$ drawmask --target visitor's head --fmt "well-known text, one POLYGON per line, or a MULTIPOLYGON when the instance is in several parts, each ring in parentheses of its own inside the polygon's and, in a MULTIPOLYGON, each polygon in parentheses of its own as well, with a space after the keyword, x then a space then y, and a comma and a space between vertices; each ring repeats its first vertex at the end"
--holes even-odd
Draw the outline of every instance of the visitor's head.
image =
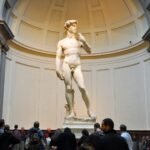
POLYGON ((40 125, 38 121, 35 121, 34 123, 34 127, 37 128, 39 128, 40 125))
POLYGON ((51 128, 47 128, 47 132, 50 133, 51 133, 52 129, 51 131, 51 128))
POLYGON ((120 126, 120 131, 126 131, 127 129, 126 125, 122 124, 120 126))
POLYGON ((71 133, 71 129, 67 127, 64 129, 64 133, 71 133))
POLYGON ((0 119, 0 128, 3 128, 5 124, 5 123, 4 119, 0 119))
POLYGON ((5 125, 4 127, 4 131, 5 133, 10 131, 10 126, 9 125, 5 125))
POLYGON ((82 131, 82 135, 87 136, 89 136, 89 133, 87 129, 83 129, 82 131))
POLYGON ((18 124, 14 125, 14 129, 18 129, 18 125, 16 125, 18 124))
POLYGON ((23 127, 21 127, 21 130, 24 131, 26 129, 23 127))
POLYGON ((113 120, 109 118, 105 118, 102 122, 102 124, 101 128, 104 132, 108 132, 113 130, 114 128, 114 124, 113 120))
POLYGON ((66 30, 67 31, 71 32, 72 33, 76 33, 77 31, 77 24, 78 24, 77 20, 67 20, 64 25, 64 27, 66 30))
POLYGON ((99 123, 95 123, 94 126, 94 131, 97 131, 97 129, 100 129, 100 124, 99 123))
POLYGON ((25 128, 23 127, 21 127, 20 131, 21 133, 25 133, 25 128))

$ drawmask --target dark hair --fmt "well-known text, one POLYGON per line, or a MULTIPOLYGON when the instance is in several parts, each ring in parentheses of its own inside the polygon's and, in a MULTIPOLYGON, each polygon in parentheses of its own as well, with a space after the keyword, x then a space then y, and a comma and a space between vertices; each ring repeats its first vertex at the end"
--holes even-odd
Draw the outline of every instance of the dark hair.
POLYGON ((83 129, 82 131, 82 135, 87 136, 89 136, 89 133, 87 129, 83 129))
POLYGON ((39 124, 40 125, 38 121, 35 121, 34 123, 34 127, 37 128, 39 128, 39 124))
POLYGON ((4 126, 5 124, 5 120, 4 119, 0 119, 0 128, 4 126))
POLYGON ((95 123, 94 126, 94 128, 100 128, 100 124, 99 123, 95 123))
POLYGON ((112 131, 114 127, 114 123, 113 120, 109 118, 105 118, 103 121, 103 123, 106 127, 107 125, 112 131))
POLYGON ((71 133, 71 129, 67 127, 64 129, 65 134, 66 133, 71 133))
POLYGON ((122 131, 126 131, 127 129, 126 125, 122 124, 120 126, 120 130, 122 131))
POLYGON ((13 128, 18 129, 18 125, 17 124, 13 126, 15 127, 13 128))

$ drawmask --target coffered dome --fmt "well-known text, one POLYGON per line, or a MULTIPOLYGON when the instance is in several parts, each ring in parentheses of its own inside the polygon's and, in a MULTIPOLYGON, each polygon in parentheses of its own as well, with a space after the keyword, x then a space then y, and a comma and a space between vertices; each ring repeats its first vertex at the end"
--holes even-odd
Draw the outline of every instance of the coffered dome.
POLYGON ((142 36, 148 28, 147 21, 144 15, 142 8, 137 0, 74 0, 18 0, 13 10, 9 20, 9 24, 15 36, 15 41, 19 43, 36 49, 48 53, 55 53, 58 40, 64 37, 65 32, 63 27, 66 20, 71 19, 77 19, 79 23, 79 30, 86 38, 92 47, 93 53, 107 53, 126 47, 131 46, 140 41, 142 36))

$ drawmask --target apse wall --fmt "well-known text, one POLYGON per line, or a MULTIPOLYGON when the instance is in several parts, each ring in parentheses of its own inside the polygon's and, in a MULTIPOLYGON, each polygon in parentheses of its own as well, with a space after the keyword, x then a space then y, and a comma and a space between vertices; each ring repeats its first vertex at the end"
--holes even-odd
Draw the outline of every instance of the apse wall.
POLYGON ((65 33, 64 26, 64 22, 69 19, 77 19, 78 21, 79 32, 83 34, 92 47, 93 53, 97 53, 114 51, 117 49, 123 48, 134 44, 141 40, 142 35, 145 33, 148 28, 148 24, 142 8, 138 0, 113 0, 113 4, 111 0, 60 0, 43 0, 41 4, 41 0, 18 0, 13 10, 9 17, 10 18, 8 22, 11 29, 15 36, 15 40, 26 45, 39 49, 47 53, 56 52, 56 46, 58 41, 64 37, 65 33))
MULTIPOLYGON (((141 38, 148 28, 148 24, 142 8, 137 0, 112 0, 97 0, 43 0, 41 4, 41 0, 18 0, 7 19, 9 26, 16 37, 9 44, 10 49, 7 54, 5 80, 5 84, 3 110, 3 117, 12 128, 16 123, 26 128, 30 128, 35 120, 41 121, 41 128, 50 128, 55 129, 63 126, 65 111, 64 105, 66 104, 64 89, 64 83, 57 78, 55 70, 55 62, 57 42, 65 36, 65 31, 63 27, 64 23, 67 19, 77 19, 79 22, 79 30, 86 38, 92 48, 92 54, 88 55, 83 52, 81 57, 82 61, 82 69, 84 74, 85 82, 89 94, 92 111, 96 114, 98 123, 105 117, 111 117, 115 122, 116 130, 122 122, 128 125, 128 129, 141 130, 150 130, 150 111, 148 107, 150 103, 150 55, 146 50, 148 46, 141 38)), ((78 116, 86 116, 85 106, 78 89, 73 82, 75 90, 75 105, 78 116)))
MULTIPOLYGON (((99 56, 91 57, 82 57, 82 69, 84 74, 85 82, 89 94, 92 110, 97 116, 97 121, 99 122, 106 117, 111 117, 115 122, 115 127, 117 130, 121 122, 127 124, 129 129, 140 130, 150 130, 150 112, 149 108, 150 102, 150 55, 146 50, 147 46, 145 42, 141 42, 125 50, 127 51, 134 52, 126 54, 117 54, 106 57, 99 56)), ((27 48, 12 44, 10 44, 10 50, 7 56, 6 66, 5 89, 3 111, 3 116, 9 124, 13 127, 16 123, 27 128, 31 127, 32 123, 36 120, 40 121, 42 129, 49 127, 53 129, 63 126, 65 111, 64 105, 66 104, 64 92, 64 83, 56 78, 55 67, 55 56, 45 55, 41 56, 37 53, 32 52, 27 48)), ((83 102, 80 94, 75 84, 74 83, 75 91, 75 107, 79 116, 85 116, 86 114, 85 106, 83 102)))

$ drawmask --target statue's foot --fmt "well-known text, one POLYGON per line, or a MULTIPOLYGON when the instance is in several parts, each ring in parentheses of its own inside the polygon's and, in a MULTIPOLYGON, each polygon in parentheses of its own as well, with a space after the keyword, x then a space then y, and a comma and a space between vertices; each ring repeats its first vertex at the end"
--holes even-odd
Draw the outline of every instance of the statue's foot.
POLYGON ((96 119, 96 115, 91 112, 92 111, 87 111, 88 116, 92 119, 96 119))
POLYGON ((66 119, 70 119, 75 117, 75 115, 76 114, 72 113, 65 117, 66 119))

